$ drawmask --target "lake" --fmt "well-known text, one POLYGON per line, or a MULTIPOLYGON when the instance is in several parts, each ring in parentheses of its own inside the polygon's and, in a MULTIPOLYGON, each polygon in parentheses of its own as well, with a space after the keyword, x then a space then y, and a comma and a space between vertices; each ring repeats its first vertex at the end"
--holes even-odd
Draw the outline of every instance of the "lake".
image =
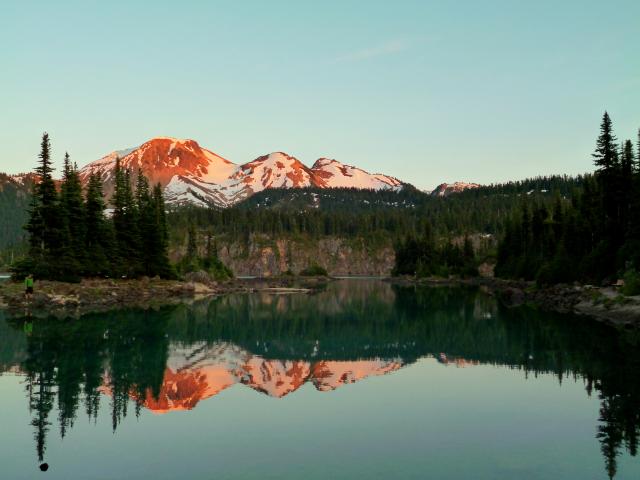
POLYGON ((559 479, 640 479, 640 459, 636 455, 640 425, 640 343, 638 334, 620 332, 584 318, 541 313, 529 308, 504 309, 479 289, 442 287, 399 287, 376 279, 334 281, 323 291, 308 295, 237 294, 153 311, 127 311, 90 315, 74 320, 0 318, 0 478, 103 479, 251 479, 396 479, 559 479), (45 474, 37 469, 44 461, 50 466, 45 474))

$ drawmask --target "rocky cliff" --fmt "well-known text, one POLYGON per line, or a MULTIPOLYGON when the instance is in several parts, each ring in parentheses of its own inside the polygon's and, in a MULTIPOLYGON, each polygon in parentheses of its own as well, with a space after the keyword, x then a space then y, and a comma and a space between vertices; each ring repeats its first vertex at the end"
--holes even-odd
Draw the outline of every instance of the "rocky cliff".
MULTIPOLYGON (((216 238, 219 258, 230 268, 236 276, 252 276, 267 277, 289 272, 296 274, 309 267, 315 265, 325 268, 330 275, 357 275, 388 276, 394 267, 395 255, 391 241, 386 240, 374 241, 361 239, 349 239, 330 237, 315 239, 304 237, 293 237, 273 238, 263 235, 252 235, 249 239, 242 241, 227 241, 223 238, 216 238)), ((204 254, 205 240, 198 238, 198 244, 204 254)), ((181 257, 183 248, 172 253, 174 258, 181 257)))

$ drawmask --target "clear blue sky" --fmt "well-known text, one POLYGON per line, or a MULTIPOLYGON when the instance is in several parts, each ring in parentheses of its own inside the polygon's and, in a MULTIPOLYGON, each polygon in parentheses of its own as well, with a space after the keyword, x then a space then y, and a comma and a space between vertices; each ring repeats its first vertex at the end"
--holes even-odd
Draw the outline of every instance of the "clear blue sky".
POLYGON ((58 163, 67 149, 80 166, 116 149, 138 145, 155 135, 189 138, 239 164, 271 151, 284 150, 308 164, 325 155, 371 170, 392 174, 425 189, 444 181, 466 180, 486 183, 549 173, 576 173, 591 170, 590 157, 602 111, 609 109, 618 137, 635 138, 640 122, 640 1, 614 1, 375 1, 121 1, 5 1, 0 6, 0 171, 19 172, 34 167, 41 133, 48 130, 58 163))

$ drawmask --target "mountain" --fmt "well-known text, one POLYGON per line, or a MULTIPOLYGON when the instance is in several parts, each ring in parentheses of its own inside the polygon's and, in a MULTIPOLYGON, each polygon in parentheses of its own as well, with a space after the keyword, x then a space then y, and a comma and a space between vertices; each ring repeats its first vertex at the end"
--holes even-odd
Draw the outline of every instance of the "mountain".
POLYGON ((443 183, 437 186, 431 193, 432 196, 445 197, 450 195, 454 193, 459 193, 466 190, 480 187, 481 185, 474 183, 458 182, 452 183, 454 184, 443 183))
POLYGON ((120 158, 122 168, 129 168, 135 176, 140 170, 147 176, 152 184, 159 183, 164 187, 168 202, 179 203, 184 202, 220 204, 226 202, 224 196, 220 197, 215 193, 215 186, 226 180, 237 169, 234 164, 210 151, 202 148, 194 140, 180 140, 167 137, 158 137, 145 143, 139 147, 113 152, 98 160, 87 165, 80 170, 81 181, 86 184, 92 171, 101 175, 105 194, 108 198, 114 191, 116 158, 120 158))
POLYGON ((314 164, 312 169, 319 178, 318 185, 327 188, 353 188, 378 190, 383 189, 397 189, 403 186, 403 182, 393 177, 380 174, 371 174, 359 168, 349 165, 343 164, 334 159, 320 158, 314 164))
POLYGON ((359 168, 341 163, 334 159, 321 158, 310 168, 294 157, 282 152, 276 152, 259 157, 250 162, 238 165, 202 147, 195 140, 183 140, 167 137, 157 137, 135 148, 113 152, 87 165, 80 170, 80 178, 86 184, 92 171, 102 176, 105 194, 109 197, 114 191, 116 157, 120 159, 122 167, 130 169, 135 176, 141 170, 154 184, 158 182, 164 187, 167 201, 173 204, 189 203, 203 206, 214 205, 224 207, 230 206, 264 189, 313 187, 322 188, 346 187, 378 190, 385 189, 400 190, 405 184, 396 178, 380 174, 371 174, 359 168))

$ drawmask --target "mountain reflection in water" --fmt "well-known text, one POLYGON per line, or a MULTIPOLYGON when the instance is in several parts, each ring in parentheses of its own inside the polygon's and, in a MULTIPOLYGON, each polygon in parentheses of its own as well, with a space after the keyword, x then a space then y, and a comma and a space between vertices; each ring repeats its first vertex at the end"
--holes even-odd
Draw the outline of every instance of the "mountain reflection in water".
POLYGON ((126 311, 84 316, 81 320, 47 320, 0 319, 0 371, 24 376, 38 460, 44 460, 49 432, 56 424, 62 438, 68 434, 79 414, 95 419, 100 414, 109 413, 114 432, 133 408, 136 416, 145 408, 157 413, 194 409, 201 402, 237 384, 276 398, 290 395, 307 383, 324 393, 372 376, 388 375, 426 356, 460 367, 487 364, 519 370, 526 376, 552 372, 560 383, 568 376, 583 380, 587 395, 596 394, 600 401, 600 417, 593 431, 599 442, 608 476, 616 476, 616 459, 624 452, 636 456, 640 421, 640 350, 634 337, 584 319, 544 314, 529 309, 505 310, 478 289, 397 287, 381 281, 344 280, 330 284, 325 291, 311 295, 282 295, 260 294, 234 295, 152 311, 126 311), (58 418, 50 418, 57 405, 58 418))

